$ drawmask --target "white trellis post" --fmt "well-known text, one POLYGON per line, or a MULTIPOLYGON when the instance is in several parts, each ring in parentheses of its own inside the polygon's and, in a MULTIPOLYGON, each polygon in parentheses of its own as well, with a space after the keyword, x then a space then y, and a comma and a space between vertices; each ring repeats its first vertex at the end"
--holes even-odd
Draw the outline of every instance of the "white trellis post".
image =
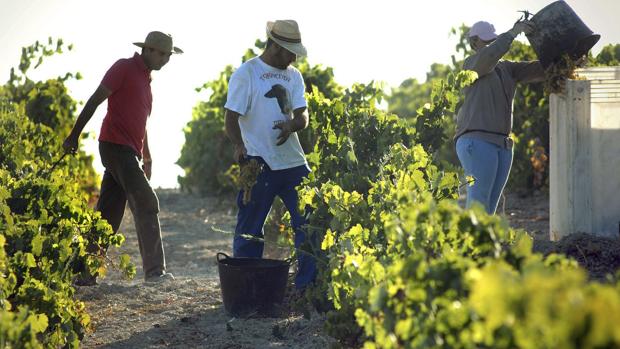
POLYGON ((550 238, 555 241, 571 233, 583 232, 598 235, 618 237, 620 232, 620 67, 585 68, 577 73, 588 80, 569 80, 567 84, 565 93, 551 95, 550 102, 550 238))

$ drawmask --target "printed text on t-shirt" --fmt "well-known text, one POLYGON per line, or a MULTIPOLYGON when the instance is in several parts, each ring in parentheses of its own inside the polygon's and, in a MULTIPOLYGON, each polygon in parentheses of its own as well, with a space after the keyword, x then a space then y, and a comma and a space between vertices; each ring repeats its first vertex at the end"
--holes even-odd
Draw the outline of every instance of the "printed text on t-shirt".
POLYGON ((291 80, 289 76, 285 74, 279 73, 270 72, 266 72, 260 76, 260 79, 264 81, 270 79, 278 79, 283 80, 288 82, 291 80))

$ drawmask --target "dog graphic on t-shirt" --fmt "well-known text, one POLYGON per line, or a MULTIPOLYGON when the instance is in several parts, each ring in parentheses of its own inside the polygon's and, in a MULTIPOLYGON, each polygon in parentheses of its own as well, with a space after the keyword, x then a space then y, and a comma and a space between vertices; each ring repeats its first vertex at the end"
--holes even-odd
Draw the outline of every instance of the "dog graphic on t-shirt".
POLYGON ((283 115, 290 115, 292 111, 292 107, 290 99, 288 90, 280 84, 275 84, 264 96, 268 98, 276 98, 278 104, 283 115))

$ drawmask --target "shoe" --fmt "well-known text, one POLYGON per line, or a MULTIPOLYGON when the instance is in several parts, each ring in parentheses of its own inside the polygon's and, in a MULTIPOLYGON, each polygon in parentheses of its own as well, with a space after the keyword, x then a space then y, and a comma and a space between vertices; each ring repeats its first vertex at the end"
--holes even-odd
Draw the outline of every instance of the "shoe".
POLYGON ((165 272, 163 272, 159 274, 155 274, 145 277, 145 282, 150 283, 160 283, 165 282, 172 281, 175 279, 173 275, 173 274, 163 271, 165 272))

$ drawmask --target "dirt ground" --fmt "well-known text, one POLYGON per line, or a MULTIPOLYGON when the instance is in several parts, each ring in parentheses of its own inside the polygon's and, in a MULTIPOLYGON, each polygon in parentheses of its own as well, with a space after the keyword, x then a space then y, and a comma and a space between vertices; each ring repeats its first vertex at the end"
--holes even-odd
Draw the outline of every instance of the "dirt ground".
POLYGON ((132 281, 123 280, 119 272, 110 270, 108 276, 96 286, 78 288, 77 296, 85 302, 93 323, 94 332, 86 335, 82 343, 83 348, 224 348, 228 349, 255 348, 328 348, 336 341, 324 334, 322 327, 325 319, 315 313, 308 319, 294 313, 285 318, 231 318, 224 312, 215 257, 217 252, 231 253, 232 233, 234 229, 235 215, 232 203, 223 201, 219 198, 201 198, 171 190, 159 190, 158 194, 161 208, 160 218, 168 271, 175 275, 175 281, 153 285, 144 283, 139 251, 132 216, 127 212, 121 228, 127 240, 120 250, 110 252, 111 257, 120 253, 128 253, 138 269, 137 277, 132 281))
POLYGON ((534 251, 547 255, 551 253, 563 254, 571 257, 587 270, 590 279, 598 281, 605 281, 608 275, 614 275, 620 268, 620 241, 618 237, 613 238, 596 236, 582 233, 570 235, 556 242, 550 241, 549 226, 549 198, 547 192, 534 192, 532 196, 522 197, 516 194, 505 194, 505 200, 500 201, 498 213, 505 215, 512 226, 526 230, 534 239, 534 251))
MULTIPOLYGON (((213 197, 201 198, 173 190, 159 190, 161 211, 160 216, 168 269, 176 278, 174 282, 152 285, 144 284, 136 235, 131 214, 127 213, 121 228, 127 239, 120 251, 110 251, 111 256, 127 252, 138 269, 137 277, 132 281, 123 280, 119 272, 113 271, 95 287, 78 287, 77 296, 85 302, 92 319, 94 331, 86 336, 82 343, 84 348, 325 348, 335 347, 335 340, 326 335, 322 327, 325 318, 315 313, 309 319, 293 312, 283 318, 231 318, 224 312, 215 257, 217 252, 230 253, 235 216, 232 202, 213 197)), ((498 213, 506 216, 512 225, 530 232, 535 239, 535 249, 543 253, 562 252, 575 256, 596 278, 620 267, 620 246, 618 242, 594 241, 588 236, 557 243, 549 242, 549 218, 548 195, 543 192, 524 198, 509 193, 499 205, 498 213)))
POLYGON ((529 233, 536 240, 549 241, 549 198, 547 192, 537 191, 525 197, 515 193, 506 193, 500 200, 496 213, 504 216, 510 223, 511 227, 523 229, 529 233))

